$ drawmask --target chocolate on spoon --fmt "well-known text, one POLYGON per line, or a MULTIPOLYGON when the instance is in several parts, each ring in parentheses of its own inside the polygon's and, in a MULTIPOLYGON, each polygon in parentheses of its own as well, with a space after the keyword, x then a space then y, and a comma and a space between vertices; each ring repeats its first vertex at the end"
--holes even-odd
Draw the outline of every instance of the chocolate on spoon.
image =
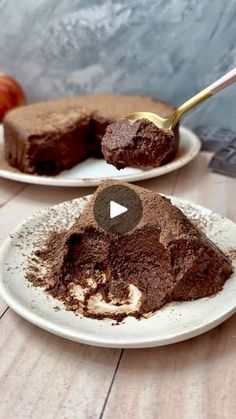
POLYGON ((128 166, 147 167, 157 167, 170 161, 175 157, 178 147, 178 131, 174 132, 171 130, 163 130, 159 128, 153 123, 144 118, 131 122, 127 119, 120 120, 108 126, 102 141, 102 151, 107 163, 114 165, 118 170, 128 166))
POLYGON ((126 118, 108 126, 105 135, 102 140, 102 150, 106 161, 119 169, 129 166, 157 167, 168 162, 174 158, 176 154, 178 146, 178 139, 175 134, 175 127, 183 116, 190 110, 207 99, 230 85, 236 81, 236 67, 234 69, 200 92, 187 101, 182 105, 168 118, 164 118, 156 114, 149 112, 136 112, 128 115, 126 118))

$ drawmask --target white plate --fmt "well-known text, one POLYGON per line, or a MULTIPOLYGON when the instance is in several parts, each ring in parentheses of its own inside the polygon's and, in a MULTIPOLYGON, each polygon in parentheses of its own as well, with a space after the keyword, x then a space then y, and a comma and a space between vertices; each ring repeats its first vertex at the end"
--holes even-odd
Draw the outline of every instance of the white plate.
MULTIPOLYGON (((31 254, 32 243, 36 241, 38 236, 43 233, 50 222, 55 226, 55 217, 60 214, 60 221, 64 220, 62 228, 68 226, 68 215, 72 223, 82 210, 86 199, 82 198, 76 200, 57 205, 51 209, 42 211, 25 221, 4 244, 0 252, 0 294, 9 306, 21 316, 36 325, 53 333, 72 340, 92 345, 108 347, 122 347, 133 348, 159 346, 184 340, 203 333, 221 323, 236 311, 236 275, 235 271, 227 281, 222 291, 213 297, 200 299, 194 301, 168 304, 158 311, 151 318, 139 320, 131 317, 126 318, 122 324, 114 326, 110 320, 95 320, 76 315, 72 312, 66 311, 63 306, 41 289, 30 286, 24 276, 24 268, 27 263, 27 257, 31 254), (60 310, 56 311, 54 306, 60 306, 60 310)), ((231 221, 216 214, 202 207, 190 204, 177 198, 171 198, 173 203, 177 205, 184 211, 186 215, 197 220, 203 220, 203 229, 212 240, 226 252, 233 251, 236 255, 236 225, 231 221)), ((234 269, 236 266, 236 260, 234 260, 234 269)))
POLYGON ((185 165, 193 159, 198 153, 200 149, 200 142, 197 136, 190 130, 184 127, 180 127, 180 145, 178 153, 175 159, 171 162, 158 168, 150 169, 142 169, 129 167, 119 171, 111 165, 109 165, 102 159, 90 158, 72 168, 72 169, 65 171, 54 177, 25 174, 10 166, 4 158, 3 137, 2 127, 0 125, 0 176, 17 181, 34 184, 53 186, 64 186, 71 187, 75 186, 84 187, 100 185, 101 181, 107 178, 115 179, 119 179, 123 181, 128 181, 132 182, 155 177, 171 172, 185 165))

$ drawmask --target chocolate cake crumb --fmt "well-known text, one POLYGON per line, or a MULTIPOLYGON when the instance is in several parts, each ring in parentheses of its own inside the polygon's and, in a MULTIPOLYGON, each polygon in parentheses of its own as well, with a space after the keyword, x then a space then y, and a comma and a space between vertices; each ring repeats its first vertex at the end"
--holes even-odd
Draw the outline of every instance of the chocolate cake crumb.
POLYGON ((105 134, 102 140, 102 151, 107 163, 114 165, 118 170, 130 166, 136 166, 145 168, 150 167, 158 167, 172 160, 176 155, 178 147, 178 136, 172 131, 158 128, 155 124, 146 119, 142 119, 132 122, 126 119, 121 119, 107 127, 105 134))

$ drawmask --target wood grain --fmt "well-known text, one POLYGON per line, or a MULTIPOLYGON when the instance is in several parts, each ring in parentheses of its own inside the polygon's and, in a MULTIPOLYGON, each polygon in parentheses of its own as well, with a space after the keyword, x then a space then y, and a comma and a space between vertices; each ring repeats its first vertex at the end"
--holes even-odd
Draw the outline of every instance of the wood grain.
POLYGON ((86 419, 91 418, 95 419, 99 417, 115 368, 119 358, 120 350, 96 348, 74 343, 55 336, 40 329, 21 319, 9 310, 0 323, 1 328, 0 341, 0 386, 1 390, 0 397, 1 418, 16 419, 27 418, 40 419, 44 417, 48 419, 55 418, 75 418, 86 419))
POLYGON ((7 306, 5 302, 0 298, 0 318, 4 315, 5 311, 7 308, 7 306))
POLYGON ((9 180, 1 178, 0 179, 0 208, 4 205, 18 193, 26 187, 26 186, 24 183, 16 182, 9 180))
POLYGON ((236 400, 235 396, 236 378, 233 368, 235 357, 236 333, 236 317, 234 316, 224 324, 202 336, 177 344, 158 348, 138 350, 126 350, 123 355, 103 418, 108 419, 112 417, 118 419, 128 418, 143 419, 164 419, 168 418, 175 419, 234 419, 236 412, 236 400))

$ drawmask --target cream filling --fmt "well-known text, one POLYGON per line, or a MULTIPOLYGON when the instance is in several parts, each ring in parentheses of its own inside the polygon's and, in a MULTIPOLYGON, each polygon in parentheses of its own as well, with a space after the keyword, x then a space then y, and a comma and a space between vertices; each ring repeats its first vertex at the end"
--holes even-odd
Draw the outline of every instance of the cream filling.
MULTIPOLYGON (((83 304, 86 294, 92 290, 96 290, 97 286, 97 282, 91 277, 86 278, 87 286, 83 287, 81 285, 72 283, 69 286, 69 291, 72 296, 77 300, 83 304)), ((105 274, 102 274, 102 277, 100 281, 98 282, 103 283, 106 281, 106 277, 105 274)))
POLYGON ((108 297, 112 300, 109 303, 103 300, 102 294, 98 293, 91 296, 88 301, 87 306, 90 313, 95 314, 101 315, 110 314, 129 314, 138 311, 140 307, 141 303, 142 294, 140 290, 135 286, 133 284, 129 284, 129 294, 125 301, 119 300, 111 296, 108 297), (116 305, 117 303, 122 305, 116 305))
MULTIPOLYGON (((141 305, 142 299, 142 293, 137 287, 132 284, 128 284, 129 292, 128 296, 124 299, 118 299, 111 295, 109 295, 110 302, 106 302, 103 298, 102 294, 98 292, 90 296, 87 301, 87 309, 90 314, 98 315, 115 314, 117 315, 122 314, 129 314, 138 311, 141 305)), ((85 300, 86 294, 92 290, 96 290, 97 286, 96 281, 92 278, 87 278, 87 286, 83 287, 77 284, 70 283, 70 293, 78 302, 81 308, 83 308, 83 304, 85 300)), ((102 283, 104 283, 106 279, 105 274, 102 279, 102 283)))

